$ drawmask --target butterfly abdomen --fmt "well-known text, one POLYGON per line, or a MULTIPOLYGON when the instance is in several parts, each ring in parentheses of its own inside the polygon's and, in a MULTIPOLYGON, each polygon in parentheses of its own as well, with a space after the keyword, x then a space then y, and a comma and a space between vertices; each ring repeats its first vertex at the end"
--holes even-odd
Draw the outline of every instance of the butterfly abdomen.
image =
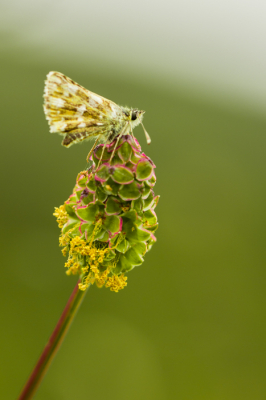
POLYGON ((66 135, 66 136, 62 142, 62 145, 66 147, 70 147, 73 144, 82 141, 86 138, 87 135, 86 132, 81 132, 83 133, 75 133, 66 135))

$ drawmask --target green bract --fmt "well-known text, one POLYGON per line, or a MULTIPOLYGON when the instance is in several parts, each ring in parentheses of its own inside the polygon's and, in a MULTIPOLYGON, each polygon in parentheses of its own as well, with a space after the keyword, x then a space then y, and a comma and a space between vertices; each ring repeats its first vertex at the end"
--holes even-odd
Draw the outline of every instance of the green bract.
POLYGON ((153 188, 156 181, 154 163, 142 152, 138 143, 129 134, 121 137, 114 152, 116 140, 107 146, 102 154, 104 145, 98 145, 91 156, 92 166, 87 170, 79 173, 73 193, 62 207, 57 209, 55 214, 62 229, 60 244, 64 246, 63 253, 69 257, 66 265, 69 274, 81 274, 83 279, 80 289, 84 289, 90 284, 95 282, 100 287, 104 285, 114 291, 121 289, 126 285, 126 278, 124 274, 143 263, 145 254, 152 246, 156 240, 154 233, 158 226, 157 217, 154 210, 160 197, 154 195, 153 188), (100 166, 98 164, 102 156, 100 166))

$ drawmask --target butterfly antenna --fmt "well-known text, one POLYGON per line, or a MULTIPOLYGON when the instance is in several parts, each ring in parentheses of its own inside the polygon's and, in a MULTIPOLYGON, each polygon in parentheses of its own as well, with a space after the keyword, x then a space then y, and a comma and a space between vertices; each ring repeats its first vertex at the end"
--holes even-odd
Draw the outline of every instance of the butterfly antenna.
POLYGON ((147 143, 148 144, 150 144, 151 143, 151 139, 143 124, 141 120, 140 121, 140 122, 143 128, 147 143))

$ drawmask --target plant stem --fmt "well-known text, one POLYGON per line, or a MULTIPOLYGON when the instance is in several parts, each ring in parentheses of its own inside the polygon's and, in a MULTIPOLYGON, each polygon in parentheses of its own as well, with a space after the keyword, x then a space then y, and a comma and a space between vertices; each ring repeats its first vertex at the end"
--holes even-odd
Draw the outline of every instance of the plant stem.
POLYGON ((41 382, 44 377, 66 334, 72 322, 87 291, 83 291, 79 290, 78 285, 81 281, 79 280, 74 289, 57 324, 37 363, 31 374, 20 395, 18 400, 28 400, 32 399, 41 382))

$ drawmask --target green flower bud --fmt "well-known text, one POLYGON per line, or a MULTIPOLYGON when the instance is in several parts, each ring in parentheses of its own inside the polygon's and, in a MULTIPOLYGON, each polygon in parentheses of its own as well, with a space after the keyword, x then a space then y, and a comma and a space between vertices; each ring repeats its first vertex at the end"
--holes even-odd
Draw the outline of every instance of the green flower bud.
POLYGON ((61 229, 60 244, 63 248, 62 253, 69 258, 65 265, 67 269, 67 274, 79 274, 83 278, 79 288, 84 291, 90 284, 96 283, 98 287, 105 286, 116 292, 125 287, 127 278, 124 274, 143 263, 145 253, 149 251, 156 239, 154 233, 158 226, 157 217, 154 210, 159 200, 159 196, 155 196, 153 190, 156 181, 154 163, 142 152, 138 142, 129 135, 121 137, 116 147, 116 139, 110 145, 98 145, 91 156, 92 166, 87 170, 79 173, 76 182, 73 193, 61 207, 57 208, 54 214, 61 229))

